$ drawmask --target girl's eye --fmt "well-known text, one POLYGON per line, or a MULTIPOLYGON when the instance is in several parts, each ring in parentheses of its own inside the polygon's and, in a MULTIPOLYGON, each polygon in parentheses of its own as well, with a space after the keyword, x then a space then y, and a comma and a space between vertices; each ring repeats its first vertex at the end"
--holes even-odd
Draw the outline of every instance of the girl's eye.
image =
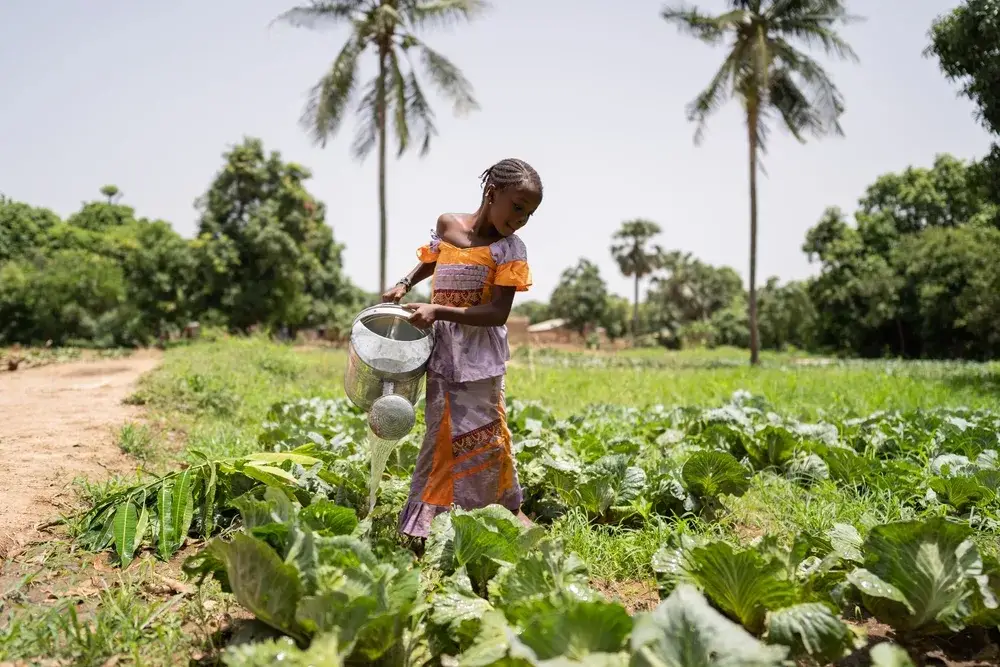
POLYGON ((523 211, 523 207, 517 204, 514 204, 513 207, 515 211, 519 213, 523 211))

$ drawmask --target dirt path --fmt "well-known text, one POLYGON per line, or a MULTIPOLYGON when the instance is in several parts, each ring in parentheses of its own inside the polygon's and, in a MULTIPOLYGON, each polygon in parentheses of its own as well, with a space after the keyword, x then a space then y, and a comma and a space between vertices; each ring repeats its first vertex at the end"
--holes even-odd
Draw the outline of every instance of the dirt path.
POLYGON ((154 351, 144 351, 128 358, 53 365, 9 373, 0 374, 0 560, 19 547, 37 537, 36 524, 55 518, 72 500, 71 483, 75 477, 101 478, 130 468, 132 464, 115 443, 118 427, 139 413, 139 408, 124 405, 122 401, 133 392, 139 377, 159 364, 161 355, 154 351))

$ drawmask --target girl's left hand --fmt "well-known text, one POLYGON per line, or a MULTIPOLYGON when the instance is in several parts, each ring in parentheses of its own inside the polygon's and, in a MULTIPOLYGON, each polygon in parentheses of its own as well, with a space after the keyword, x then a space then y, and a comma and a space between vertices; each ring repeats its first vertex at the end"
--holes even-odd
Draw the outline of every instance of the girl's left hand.
POLYGON ((413 313, 409 319, 410 323, 419 328, 424 329, 430 328, 437 319, 437 314, 438 306, 434 304, 418 303, 409 303, 402 306, 413 313))

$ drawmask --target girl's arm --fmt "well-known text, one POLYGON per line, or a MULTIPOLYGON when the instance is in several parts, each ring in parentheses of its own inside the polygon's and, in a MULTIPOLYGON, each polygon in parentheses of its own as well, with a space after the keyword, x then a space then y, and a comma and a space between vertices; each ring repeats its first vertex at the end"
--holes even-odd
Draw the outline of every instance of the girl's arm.
POLYGON ((497 286, 494 290, 493 298, 490 303, 467 307, 454 307, 432 304, 405 304, 404 307, 414 312, 410 320, 416 327, 429 327, 435 320, 455 322, 466 325, 488 327, 505 325, 509 316, 516 291, 515 287, 497 286))
POLYGON ((419 283, 433 275, 436 266, 436 262, 423 262, 416 265, 414 269, 408 274, 405 276, 404 281, 408 281, 411 289, 419 283))
MULTIPOLYGON (((393 301, 397 303, 416 285, 433 275, 437 261, 419 262, 406 276, 385 292, 382 296, 383 302, 393 301)), ((443 236, 449 224, 449 217, 446 213, 438 217, 436 232, 439 238, 443 236)), ((426 256, 436 258, 436 252, 426 256)))
POLYGON ((412 288, 412 287, 433 274, 437 262, 421 262, 410 273, 383 293, 382 298, 382 302, 391 302, 398 303, 412 288))

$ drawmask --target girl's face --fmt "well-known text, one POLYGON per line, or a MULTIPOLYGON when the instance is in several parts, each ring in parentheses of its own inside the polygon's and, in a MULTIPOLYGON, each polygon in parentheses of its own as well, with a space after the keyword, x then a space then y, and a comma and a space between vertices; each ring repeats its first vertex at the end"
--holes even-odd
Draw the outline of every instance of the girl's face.
POLYGON ((507 237, 524 227, 541 202, 541 194, 532 188, 523 186, 517 187, 509 187, 501 191, 489 186, 490 190, 487 194, 489 205, 487 213, 489 221, 502 236, 507 237))

